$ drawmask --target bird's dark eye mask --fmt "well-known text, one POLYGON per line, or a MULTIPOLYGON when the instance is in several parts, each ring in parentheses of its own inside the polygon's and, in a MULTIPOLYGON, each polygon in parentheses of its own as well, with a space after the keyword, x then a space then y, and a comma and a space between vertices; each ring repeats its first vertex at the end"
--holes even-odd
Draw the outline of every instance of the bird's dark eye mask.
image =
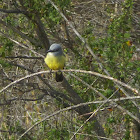
POLYGON ((50 52, 55 52, 59 50, 57 49, 53 49, 55 50, 48 50, 47 53, 50 52))

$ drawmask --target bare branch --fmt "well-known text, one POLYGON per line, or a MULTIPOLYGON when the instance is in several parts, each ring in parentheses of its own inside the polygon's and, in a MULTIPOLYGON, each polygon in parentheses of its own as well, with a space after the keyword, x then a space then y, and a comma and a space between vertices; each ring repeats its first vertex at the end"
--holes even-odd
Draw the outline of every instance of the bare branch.
POLYGON ((27 47, 25 47, 27 46, 13 39, 7 35, 0 31, 1 34, 10 40, 23 48, 28 50, 34 53, 35 54, 36 54, 41 57, 44 58, 46 58, 44 56, 31 49, 27 47))
MULTIPOLYGON (((82 133, 77 133, 77 135, 80 135, 92 137, 99 138, 99 140, 101 139, 108 140, 114 140, 114 139, 103 137, 95 135, 88 134, 82 133)), ((68 131, 71 133, 76 133, 74 132, 68 131)))
MULTIPOLYGON (((31 43, 36 45, 41 46, 41 43, 40 42, 35 40, 35 39, 28 36, 19 30, 17 28, 13 27, 14 26, 9 23, 7 23, 0 19, 0 23, 6 27, 7 28, 13 30, 13 32, 18 34, 19 35, 23 38, 26 39, 31 42, 31 43)), ((7 30, 7 29, 6 28, 6 30, 7 30)))
MULTIPOLYGON (((46 49, 46 51, 49 49, 50 45, 50 43, 47 35, 45 31, 44 24, 43 24, 39 15, 37 11, 36 12, 31 14, 30 12, 26 12, 25 15, 26 16, 27 16, 29 20, 31 20, 34 24, 38 25, 36 27, 36 31, 37 35, 45 49, 46 49), (31 17, 34 16, 34 19, 31 17)), ((24 1, 23 0, 19 0, 20 4, 22 5, 22 9, 24 9, 25 11, 29 11, 28 10, 24 5, 24 1)))
POLYGON ((133 88, 129 85, 122 82, 112 77, 101 74, 96 72, 91 71, 79 70, 75 70, 71 69, 69 70, 62 70, 65 72, 69 72, 67 71, 72 72, 77 72, 89 74, 97 76, 103 78, 108 79, 114 82, 127 88, 140 95, 139 91, 137 89, 133 88))
MULTIPOLYGON (((139 91, 136 89, 131 87, 131 86, 124 83, 112 77, 107 76, 96 72, 81 70, 70 69, 68 70, 62 70, 62 72, 76 72, 89 74, 101 77, 107 79, 111 80, 127 88, 140 95, 139 91)), ((35 76, 45 73, 49 73, 51 71, 39 71, 41 72, 34 73, 21 78, 13 82, 12 82, 8 85, 2 89, 0 90, 0 94, 2 92, 11 86, 25 79, 35 76)), ((54 70, 51 72, 58 72, 58 70, 54 70)))
MULTIPOLYGON (((77 108, 81 106, 84 106, 92 104, 102 103, 106 104, 104 103, 112 102, 113 100, 113 102, 125 100, 134 99, 140 99, 140 96, 135 96, 133 97, 128 97, 124 98, 124 97, 116 99, 110 99, 112 100, 108 99, 103 101, 96 101, 90 102, 82 103, 68 107, 55 112, 52 114, 47 116, 43 119, 40 121, 36 123, 25 131, 20 137, 19 139, 20 139, 32 129, 39 124, 44 121, 50 118, 51 117, 56 115, 62 112, 70 110, 77 108)), ((140 124, 140 121, 137 117, 137 119, 140 124)))
POLYGON ((18 9, 14 10, 1 9, 0 7, 0 12, 7 13, 14 13, 18 14, 23 13, 23 14, 27 12, 22 10, 16 10, 18 9))
MULTIPOLYGON (((41 57, 35 57, 23 56, 7 56, 3 58, 10 59, 18 59, 16 58, 23 59, 44 59, 41 57)), ((1 57, 1 56, 0 55, 0 57, 1 57)))
POLYGON ((38 98, 34 99, 22 98, 15 98, 8 100, 7 99, 5 103, 0 103, 0 106, 7 105, 11 104, 12 101, 20 100, 25 101, 35 101, 42 100, 46 94, 44 94, 40 95, 38 98))

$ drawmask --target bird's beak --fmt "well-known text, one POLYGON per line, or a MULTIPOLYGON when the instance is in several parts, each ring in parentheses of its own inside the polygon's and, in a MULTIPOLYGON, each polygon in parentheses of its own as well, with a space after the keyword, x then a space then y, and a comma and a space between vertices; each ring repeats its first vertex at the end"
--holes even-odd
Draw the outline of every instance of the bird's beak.
POLYGON ((52 50, 48 50, 47 53, 50 52, 52 52, 52 50))

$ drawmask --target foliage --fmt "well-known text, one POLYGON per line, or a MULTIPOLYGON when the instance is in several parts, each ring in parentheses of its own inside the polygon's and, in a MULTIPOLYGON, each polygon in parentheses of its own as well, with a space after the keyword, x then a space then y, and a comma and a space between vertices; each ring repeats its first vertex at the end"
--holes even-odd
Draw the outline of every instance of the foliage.
MULTIPOLYGON (((66 69, 75 69, 93 71, 110 76, 119 80, 139 90, 140 76, 140 60, 134 58, 135 54, 139 57, 137 53, 139 42, 140 44, 138 26, 140 22, 137 21, 137 10, 135 13, 135 3, 131 0, 127 0, 116 3, 99 2, 89 1, 82 1, 58 0, 53 0, 54 3, 72 24, 74 28, 73 30, 59 12, 54 7, 51 3, 45 0, 34 0, 30 1, 26 0, 11 0, 10 2, 3 0, 0 3, 1 18, 0 23, 1 28, 0 33, 0 89, 6 86, 10 83, 20 78, 35 72, 48 69, 38 54, 46 56, 46 50, 54 41, 62 44, 64 51, 68 57, 66 65, 66 69), (83 43, 79 37, 73 31, 74 29, 85 39, 86 43, 83 43), (88 45, 96 56, 96 59, 85 46, 88 45), (13 38, 17 43, 12 42, 13 38), (24 44, 24 47, 18 43, 24 44), (34 50, 38 53, 33 53, 34 50), (102 69, 100 65, 102 63, 102 69)), ((137 126, 134 120, 125 112, 117 108, 119 106, 131 112, 134 116, 138 116, 139 112, 137 108, 139 104, 136 99, 135 104, 132 100, 120 101, 116 107, 107 102, 85 125, 84 122, 88 117, 84 109, 82 115, 76 110, 62 112, 49 118, 49 119, 42 121, 47 116, 65 107, 84 102, 103 100, 114 94, 113 98, 117 98, 129 96, 135 96, 135 93, 124 87, 119 88, 116 83, 110 80, 87 74, 77 73, 73 76, 68 73, 63 73, 70 85, 70 89, 62 87, 62 84, 56 83, 52 74, 46 74, 32 77, 19 82, 0 93, 0 121, 0 139, 17 139, 30 127, 40 121, 42 122, 37 125, 21 138, 23 139, 40 139, 53 140, 70 139, 82 124, 84 125, 80 132, 76 135, 76 139, 96 139, 97 133, 96 123, 99 119, 99 124, 108 138, 132 139, 136 137, 132 130, 134 125, 137 126), (74 99, 69 93, 70 90, 76 94, 74 99), (75 99, 78 95, 78 100, 75 99)), ((88 106, 91 113, 94 112, 102 104, 92 104, 88 106)))

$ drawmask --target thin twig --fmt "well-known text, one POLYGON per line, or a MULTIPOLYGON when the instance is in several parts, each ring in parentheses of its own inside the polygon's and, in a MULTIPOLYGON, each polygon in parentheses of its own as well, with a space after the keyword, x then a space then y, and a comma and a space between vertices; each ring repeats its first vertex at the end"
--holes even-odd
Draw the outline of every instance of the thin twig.
POLYGON ((0 106, 8 105, 11 104, 12 101, 22 100, 23 101, 35 101, 42 100, 43 99, 46 94, 47 96, 46 92, 45 94, 43 94, 39 96, 37 96, 39 97, 34 99, 24 98, 15 98, 8 100, 5 101, 5 103, 0 103, 0 106))
POLYGON ((1 88, 0 93, 4 91, 11 86, 25 79, 35 76, 45 73, 50 73, 49 69, 48 71, 42 71, 28 75, 19 79, 16 80, 12 82, 8 85, 2 89, 1 88))
MULTIPOLYGON (((17 59, 15 58, 24 59, 44 59, 41 57, 35 57, 23 56, 7 56, 3 58, 10 59, 17 59)), ((2 57, 1 55, 0 57, 2 57)))
MULTIPOLYGON (((62 70, 62 72, 76 72, 89 74, 93 75, 107 79, 111 80, 127 88, 140 95, 140 94, 137 89, 131 87, 131 86, 124 83, 112 77, 107 76, 96 72, 91 71, 81 70, 70 69, 68 70, 62 70)), ((0 93, 2 92, 11 86, 21 81, 30 77, 31 77, 45 73, 49 73, 51 71, 39 71, 41 72, 34 73, 21 78, 13 82, 12 82, 8 85, 2 89, 1 88, 0 93)), ((57 70, 53 70, 52 72, 59 72, 57 70)))
POLYGON ((27 40, 31 43, 36 45, 37 46, 41 46, 41 45, 40 41, 36 40, 32 37, 30 37, 24 33, 19 29, 13 26, 11 23, 3 21, 4 20, 0 19, 0 24, 5 25, 3 26, 6 33, 7 32, 10 30, 11 30, 15 33, 19 35, 20 35, 21 38, 25 40, 27 40))
POLYGON ((137 89, 133 88, 129 85, 122 82, 112 77, 98 73, 97 72, 82 70, 76 70, 70 69, 68 70, 63 70, 61 71, 68 72, 76 72, 89 74, 97 76, 103 78, 108 79, 117 83, 120 85, 125 87, 140 95, 140 94, 137 89))
POLYGON ((26 13, 26 11, 20 10, 15 9, 17 10, 15 10, 11 9, 13 10, 1 9, 0 7, 0 12, 7 13, 14 13, 18 14, 22 13, 26 13))
MULTIPOLYGON (((98 138, 100 139, 101 137, 101 139, 110 140, 114 140, 114 139, 103 137, 90 134, 78 133, 77 134, 77 135, 81 135, 86 136, 98 138)), ((70 131, 69 131, 71 133, 75 133, 70 131)))
POLYGON ((33 52, 33 53, 38 55, 39 56, 43 58, 46 58, 44 56, 29 48, 30 47, 25 47, 27 46, 13 39, 6 34, 1 31, 0 30, 1 35, 5 36, 7 38, 18 45, 27 50, 33 52))

